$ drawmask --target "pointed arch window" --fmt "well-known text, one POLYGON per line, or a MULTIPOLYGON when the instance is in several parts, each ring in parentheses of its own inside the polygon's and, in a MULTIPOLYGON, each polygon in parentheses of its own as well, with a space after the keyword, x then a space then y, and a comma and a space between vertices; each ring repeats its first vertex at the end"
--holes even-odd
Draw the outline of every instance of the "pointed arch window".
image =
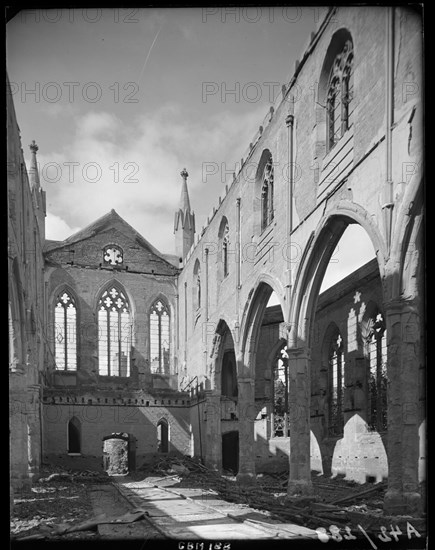
POLYGON ((98 302, 99 350, 99 374, 105 376, 121 376, 125 377, 130 375, 130 364, 132 333, 132 326, 129 302, 124 292, 116 286, 112 286, 103 292, 98 302))
POLYGON ((261 230, 264 230, 271 222, 274 218, 274 171, 272 159, 271 155, 267 161, 263 172, 261 194, 261 230))
POLYGON ((352 123, 353 101, 353 47, 352 40, 347 40, 341 52, 335 57, 329 78, 327 89, 327 101, 326 105, 327 111, 327 145, 328 151, 332 149, 342 136, 350 127, 352 123))
POLYGON ((387 430, 387 359, 386 328, 382 313, 377 313, 374 317, 369 320, 368 327, 369 332, 367 338, 369 361, 369 426, 372 430, 383 431, 387 430))
POLYGON ((81 426, 80 422, 76 417, 72 417, 68 424, 67 428, 68 450, 67 449, 68 454, 81 454, 81 426))
POLYGON ((163 453, 169 453, 169 424, 167 420, 163 418, 158 421, 157 426, 157 436, 158 452, 163 453))
POLYGON ((196 280, 197 300, 197 308, 200 308, 201 306, 201 277, 200 268, 196 276, 196 280))
POLYGON ((201 307, 201 267, 198 258, 195 262, 193 273, 194 277, 193 298, 193 314, 201 307))
POLYGON ((330 435, 342 435, 344 424, 343 413, 344 389, 344 367, 345 367, 343 351, 343 340, 340 333, 336 333, 332 339, 330 344, 328 357, 329 363, 329 427, 330 435))
POLYGON ((77 310, 75 301, 73 297, 66 289, 58 294, 55 303, 55 366, 56 370, 71 371, 77 370, 77 310))
POLYGON ((223 274, 225 278, 229 273, 229 264, 228 260, 229 248, 230 241, 229 240, 229 228, 228 221, 225 226, 223 234, 222 247, 223 274))
POLYGON ((168 306, 162 300, 158 299, 154 303, 151 308, 150 317, 150 353, 151 373, 169 374, 170 370, 170 315, 168 306))

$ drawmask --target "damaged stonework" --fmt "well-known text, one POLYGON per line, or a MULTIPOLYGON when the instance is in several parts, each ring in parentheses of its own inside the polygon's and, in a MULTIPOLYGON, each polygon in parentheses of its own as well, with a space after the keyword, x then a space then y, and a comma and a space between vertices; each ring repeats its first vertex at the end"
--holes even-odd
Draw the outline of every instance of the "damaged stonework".
MULTIPOLYGON (((344 510, 322 509, 316 499, 316 475, 352 483, 382 485, 379 509, 386 515, 422 517, 425 510, 426 421, 425 296, 424 229, 422 19, 417 9, 399 6, 328 8, 276 106, 269 109, 233 178, 199 234, 188 191, 187 169, 181 171, 181 194, 173 229, 177 255, 161 253, 113 209, 63 241, 45 239, 46 200, 37 169, 38 144, 30 143, 30 163, 27 171, 10 90, 8 94, 8 255, 11 502, 16 490, 31 490, 43 462, 74 470, 108 471, 125 476, 169 457, 196 459, 207 471, 230 476, 253 497, 263 475, 286 474, 279 487, 293 517, 302 522, 308 515, 336 517, 344 510), (358 227, 374 250, 372 260, 321 293, 326 274, 346 230, 358 227)), ((360 243, 355 242, 351 256, 358 255, 360 243)))

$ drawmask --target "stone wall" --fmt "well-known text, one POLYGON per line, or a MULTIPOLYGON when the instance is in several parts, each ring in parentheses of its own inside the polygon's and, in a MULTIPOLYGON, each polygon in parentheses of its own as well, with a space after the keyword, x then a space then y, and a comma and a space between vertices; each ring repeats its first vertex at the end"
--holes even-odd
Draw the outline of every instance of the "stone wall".
MULTIPOLYGON (((388 447, 389 490, 386 499, 387 510, 399 513, 418 508, 418 450, 423 419, 421 334, 422 252, 421 239, 422 199, 422 64, 421 17, 416 9, 360 6, 332 8, 312 38, 288 86, 284 86, 282 102, 265 116, 242 161, 242 167, 225 189, 189 253, 179 278, 180 318, 185 322, 179 338, 179 356, 183 358, 183 385, 197 376, 210 391, 210 408, 217 407, 220 389, 212 376, 220 354, 209 356, 215 337, 224 321, 232 333, 238 372, 239 410, 258 414, 254 388, 259 391, 257 364, 261 359, 258 348, 263 313, 271 292, 275 290, 287 328, 290 372, 290 403, 298 412, 291 421, 289 495, 311 491, 310 464, 311 431, 316 431, 317 445, 322 448, 315 419, 312 428, 311 383, 316 361, 314 322, 321 279, 337 243, 348 224, 358 223, 372 240, 379 272, 381 293, 377 298, 387 323, 389 387, 388 398, 389 436, 373 445, 370 457, 358 450, 357 456, 365 462, 361 469, 386 473, 386 458, 381 449, 388 447), (325 88, 333 61, 344 45, 344 38, 352 40, 354 57, 354 82, 351 124, 328 153, 326 144, 325 88), (274 220, 262 231, 260 222, 262 170, 270 153, 274 164, 274 220), (228 219, 231 252, 228 276, 222 278, 221 223, 228 219), (195 261, 201 263, 202 307, 197 313, 192 300, 195 261), (293 187, 289 190, 289 162, 293 167, 293 187), (409 325, 419 328, 411 335, 409 325)), ((255 469, 255 418, 239 418, 240 464, 244 479, 252 479, 255 469)), ((350 438, 336 447, 337 472, 343 470, 359 480, 362 476, 349 465, 350 440, 358 431, 364 444, 360 425, 353 416, 346 419, 350 438)), ((217 444, 208 459, 218 466, 221 452, 217 444)), ((218 413, 208 438, 220 431, 218 413)), ((327 454, 334 455, 332 444, 327 454)))
MULTIPOLYGON (((89 384, 93 385, 98 384, 102 387, 119 386, 140 388, 151 387, 153 382, 150 370, 150 352, 149 345, 150 319, 149 314, 152 303, 159 297, 165 300, 170 310, 171 321, 170 328, 170 373, 174 376, 177 372, 177 365, 175 349, 176 341, 176 293, 174 279, 167 276, 157 278, 150 275, 109 270, 88 269, 77 266, 47 267, 49 305, 48 312, 50 319, 54 320, 54 299, 60 289, 65 285, 76 297, 79 320, 78 343, 78 373, 65 373, 72 381, 68 383, 74 385, 89 384), (125 291, 130 303, 133 326, 131 377, 117 381, 98 375, 98 333, 97 302, 101 291, 111 282, 118 282, 125 291)), ((52 321, 48 327, 52 345, 51 349, 54 356, 55 326, 52 321)), ((170 386, 171 382, 169 376, 166 384, 170 386)))
POLYGON ((157 423, 162 419, 166 419, 169 425, 169 453, 180 454, 189 454, 190 446, 189 415, 187 396, 158 396, 140 392, 135 393, 123 391, 114 393, 109 391, 71 392, 69 396, 55 390, 46 390, 43 405, 44 431, 44 462, 61 465, 67 468, 101 470, 103 466, 103 438, 114 433, 128 433, 135 441, 136 469, 165 455, 157 450, 157 423), (67 436, 67 424, 74 417, 79 420, 81 427, 81 451, 79 456, 68 455, 67 436))
POLYGON ((41 424, 40 409, 41 389, 44 360, 44 349, 46 316, 43 270, 43 257, 45 205, 42 189, 31 188, 11 93, 7 82, 7 197, 8 223, 8 293, 9 371, 10 433, 10 480, 12 489, 20 490, 29 486, 31 480, 38 475, 41 458, 41 424))

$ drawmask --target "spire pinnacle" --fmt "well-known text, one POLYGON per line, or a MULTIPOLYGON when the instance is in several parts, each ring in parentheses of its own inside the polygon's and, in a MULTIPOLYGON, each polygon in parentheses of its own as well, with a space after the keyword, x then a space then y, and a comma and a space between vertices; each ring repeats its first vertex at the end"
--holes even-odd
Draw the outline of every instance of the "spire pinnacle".
POLYGON ((31 158, 29 174, 31 187, 39 190, 40 186, 39 174, 37 164, 36 154, 39 149, 38 145, 35 142, 35 140, 33 140, 29 147, 31 151, 31 158))
POLYGON ((181 172, 180 175, 182 176, 183 180, 181 194, 180 199, 179 208, 183 213, 185 217, 187 211, 190 213, 190 203, 187 185, 187 181, 188 173, 185 167, 181 172))
POLYGON ((179 258, 185 259, 194 241, 195 229, 195 215, 191 210, 187 183, 188 173, 185 167, 180 173, 182 180, 182 186, 179 206, 175 214, 174 225, 174 232, 176 236, 176 252, 179 258))

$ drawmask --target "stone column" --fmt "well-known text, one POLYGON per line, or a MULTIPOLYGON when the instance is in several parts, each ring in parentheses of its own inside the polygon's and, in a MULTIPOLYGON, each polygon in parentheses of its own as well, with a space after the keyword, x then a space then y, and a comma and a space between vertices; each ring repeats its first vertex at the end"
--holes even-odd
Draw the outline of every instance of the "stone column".
POLYGON ((256 415, 254 396, 255 395, 254 382, 253 378, 238 378, 238 414, 239 436, 239 471, 237 477, 237 482, 249 484, 256 482, 255 465, 255 454, 254 426, 256 415))
POLYGON ((418 309, 413 301, 397 299, 384 304, 385 310, 387 337, 387 365, 388 387, 387 391, 388 409, 388 487, 384 502, 384 510, 390 514, 412 514, 421 512, 422 502, 418 482, 419 440, 419 387, 420 327, 418 309))
POLYGON ((10 406, 10 472, 10 482, 11 488, 14 492, 29 490, 31 485, 28 473, 27 434, 27 429, 26 416, 28 405, 26 399, 26 390, 23 382, 16 375, 12 375, 10 382, 11 387, 9 392, 10 406))
POLYGON ((205 465, 212 470, 218 471, 220 472, 222 468, 222 446, 221 423, 221 400, 220 393, 216 391, 205 391, 206 399, 205 410, 207 411, 206 418, 206 442, 205 465))
POLYGON ((33 385, 28 387, 27 431, 28 461, 28 468, 29 476, 32 481, 36 480, 39 474, 41 458, 41 435, 40 412, 40 385, 33 385))
POLYGON ((287 493, 289 497, 298 494, 310 494, 312 490, 310 460, 310 367, 309 350, 303 348, 287 350, 289 370, 289 392, 290 414, 289 422, 290 426, 290 469, 287 493))

